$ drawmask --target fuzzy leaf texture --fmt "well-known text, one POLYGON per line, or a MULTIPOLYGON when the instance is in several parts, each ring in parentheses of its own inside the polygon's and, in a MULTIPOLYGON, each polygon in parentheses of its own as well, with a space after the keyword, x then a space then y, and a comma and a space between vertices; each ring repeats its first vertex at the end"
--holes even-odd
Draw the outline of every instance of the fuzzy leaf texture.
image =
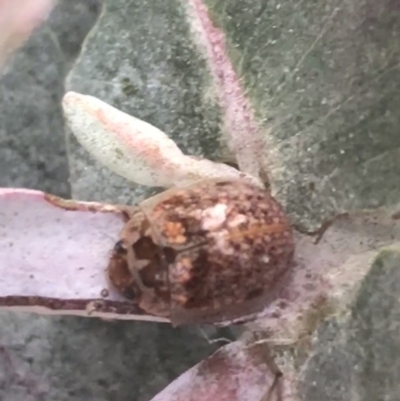
MULTIPOLYGON (((298 400, 343 399, 349 394, 358 394, 356 399, 375 400, 384 392, 390 400, 396 400, 398 378, 394 376, 388 389, 372 374, 367 361, 393 354, 390 331, 385 336, 386 353, 377 351, 369 341, 381 339, 380 327, 396 326, 396 268, 399 258, 399 225, 395 207, 399 202, 400 144, 398 111, 400 87, 399 55, 400 10, 396 1, 316 2, 296 1, 287 2, 190 0, 182 1, 108 0, 66 82, 67 93, 63 104, 69 127, 67 131, 73 198, 89 201, 133 204, 155 192, 146 186, 169 187, 206 174, 238 174, 219 162, 225 160, 237 163, 240 169, 258 182, 267 182, 294 222, 309 230, 340 211, 351 212, 333 223, 316 246, 309 236, 296 232, 296 268, 280 299, 268 306, 250 329, 268 332, 267 341, 287 344, 277 361, 284 374, 283 391, 284 401, 298 400), (138 124, 128 129, 130 136, 142 123, 152 125, 126 141, 119 116, 125 128, 135 120, 138 124), (89 97, 98 98, 88 102, 104 111, 101 115, 76 104, 89 97), (150 132, 154 132, 160 153, 146 152, 150 132), (110 145, 119 144, 116 160, 109 156, 110 145), (357 372, 345 370, 357 365, 357 372)), ((0 305, 37 311, 122 318, 127 306, 115 293, 100 307, 92 304, 106 284, 101 273, 122 223, 118 212, 103 209, 105 204, 97 204, 96 211, 79 202, 68 208, 49 202, 46 194, 21 190, 2 190, 0 196, 3 233, 0 244, 3 274, 0 283, 0 305), (65 267, 62 279, 54 275, 55 254, 65 267), (44 241, 51 239, 48 254, 40 251, 44 241), (79 247, 90 242, 90 257, 79 247), (12 251, 15 242, 23 252, 12 251), (80 283, 71 284, 78 273, 80 283)), ((234 342, 184 374, 154 398, 155 401, 184 400, 202 401, 204 388, 209 389, 215 400, 262 400, 274 376, 243 342, 234 342)), ((125 318, 150 319, 131 309, 125 318)), ((393 374, 374 364, 375 373, 393 374)), ((387 361, 381 366, 390 366, 396 362, 387 361)))

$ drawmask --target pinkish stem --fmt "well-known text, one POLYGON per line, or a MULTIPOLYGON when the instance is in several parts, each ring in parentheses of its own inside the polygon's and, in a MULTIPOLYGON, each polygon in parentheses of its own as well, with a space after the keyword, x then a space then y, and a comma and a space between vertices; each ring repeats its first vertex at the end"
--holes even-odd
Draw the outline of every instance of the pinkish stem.
POLYGON ((253 110, 230 59, 227 54, 226 39, 223 31, 214 25, 211 20, 206 6, 202 0, 189 0, 190 12, 192 19, 192 27, 206 52, 209 67, 218 89, 220 103, 224 112, 223 121, 229 149, 236 157, 240 170, 261 179, 267 175, 263 160, 264 155, 263 144, 260 135, 260 128, 255 118, 253 110))
POLYGON ((47 17, 55 4, 55 0, 37 0, 33 1, 27 0, 0 0, 0 67, 8 59, 12 52, 22 45, 36 27, 40 25, 47 17))

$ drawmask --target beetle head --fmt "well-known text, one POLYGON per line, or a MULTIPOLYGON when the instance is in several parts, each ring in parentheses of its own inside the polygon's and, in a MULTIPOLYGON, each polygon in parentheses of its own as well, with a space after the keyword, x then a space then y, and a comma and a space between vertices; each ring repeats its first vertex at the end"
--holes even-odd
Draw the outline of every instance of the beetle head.
POLYGON ((168 317, 170 313, 170 296, 167 270, 161 247, 158 243, 153 231, 150 223, 144 213, 140 209, 136 209, 129 220, 125 225, 120 235, 120 240, 115 244, 111 258, 108 267, 108 275, 112 284, 125 298, 138 303, 141 308, 147 312, 155 315, 168 317))

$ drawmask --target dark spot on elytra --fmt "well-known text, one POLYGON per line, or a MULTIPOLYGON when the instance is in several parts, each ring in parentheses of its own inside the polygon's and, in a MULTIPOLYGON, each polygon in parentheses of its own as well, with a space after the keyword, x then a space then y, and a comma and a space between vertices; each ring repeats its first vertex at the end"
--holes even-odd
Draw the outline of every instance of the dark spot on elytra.
POLYGON ((131 285, 131 286, 124 288, 123 292, 122 290, 122 295, 126 298, 130 300, 134 300, 136 299, 138 294, 136 288, 131 285))
POLYGON ((258 289, 253 289, 249 292, 246 294, 245 299, 248 300, 252 299, 257 298, 263 295, 263 290, 260 288, 256 288, 258 289))
POLYGON ((189 298, 186 303, 185 307, 189 308, 193 308, 202 307, 208 305, 213 300, 210 300, 210 289, 209 287, 211 283, 207 283, 210 279, 210 265, 208 257, 208 252, 201 250, 196 258, 192 261, 192 267, 190 271, 192 277, 186 282, 184 286, 189 298))
POLYGON ((222 182, 218 182, 214 185, 220 187, 221 187, 233 184, 229 181, 220 181, 222 182))
POLYGON ((133 247, 136 258, 142 260, 152 260, 157 259, 158 263, 159 261, 159 247, 155 244, 154 243, 150 237, 144 236, 137 241, 133 244, 133 247))
POLYGON ((171 264, 175 262, 176 257, 177 253, 173 248, 169 247, 164 247, 163 250, 166 262, 169 264, 171 264))
POLYGON ((125 255, 127 251, 125 245, 122 240, 119 240, 119 241, 115 243, 114 248, 114 252, 118 255, 125 255))

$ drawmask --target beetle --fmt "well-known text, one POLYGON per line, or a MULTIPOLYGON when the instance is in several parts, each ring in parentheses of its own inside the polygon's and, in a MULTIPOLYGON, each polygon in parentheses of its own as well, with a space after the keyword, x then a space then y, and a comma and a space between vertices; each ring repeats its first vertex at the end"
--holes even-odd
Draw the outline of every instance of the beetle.
POLYGON ((112 252, 107 270, 111 284, 126 298, 136 303, 148 314, 168 318, 173 325, 196 323, 203 324, 229 323, 261 311, 271 301, 275 298, 280 285, 289 274, 293 263, 294 243, 292 228, 282 208, 269 192, 244 179, 220 180, 204 179, 182 188, 173 188, 150 198, 130 209, 128 219, 112 252))

